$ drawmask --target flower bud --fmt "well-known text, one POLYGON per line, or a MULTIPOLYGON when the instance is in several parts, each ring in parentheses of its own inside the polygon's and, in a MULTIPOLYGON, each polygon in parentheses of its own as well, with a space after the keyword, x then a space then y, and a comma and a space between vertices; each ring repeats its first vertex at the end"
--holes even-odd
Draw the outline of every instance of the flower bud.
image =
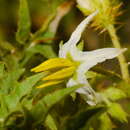
POLYGON ((107 0, 77 0, 78 6, 79 9, 86 15, 88 15, 92 13, 97 10, 99 11, 98 15, 96 16, 92 25, 92 26, 96 26, 97 30, 99 28, 105 28, 110 24, 115 24, 115 20, 116 16, 120 15, 122 13, 119 10, 119 9, 121 5, 122 4, 117 1, 119 0, 111 0, 113 1, 107 0))

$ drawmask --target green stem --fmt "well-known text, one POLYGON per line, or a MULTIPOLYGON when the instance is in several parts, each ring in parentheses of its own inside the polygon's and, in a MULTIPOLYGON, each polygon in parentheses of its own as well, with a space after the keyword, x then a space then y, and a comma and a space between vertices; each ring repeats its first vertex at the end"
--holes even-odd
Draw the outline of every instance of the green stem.
MULTIPOLYGON (((123 79, 127 82, 129 81, 129 76, 128 65, 126 61, 125 56, 122 54, 121 53, 118 57, 118 58, 120 65, 122 75, 123 79)), ((110 35, 112 41, 115 48, 117 48, 121 49, 121 47, 118 36, 117 37, 116 31, 113 25, 109 25, 107 28, 110 35)))

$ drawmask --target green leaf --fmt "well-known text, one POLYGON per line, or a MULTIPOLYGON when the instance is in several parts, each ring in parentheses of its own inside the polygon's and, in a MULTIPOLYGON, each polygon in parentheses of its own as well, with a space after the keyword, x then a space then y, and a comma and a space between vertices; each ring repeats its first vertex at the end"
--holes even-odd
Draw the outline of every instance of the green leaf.
POLYGON ((10 109, 14 109, 21 99, 23 97, 28 94, 29 94, 32 89, 33 86, 43 77, 44 77, 45 73, 40 73, 35 75, 34 75, 28 78, 24 81, 19 84, 11 94, 6 96, 5 98, 6 100, 7 105, 8 103, 8 108, 10 109))
POLYGON ((42 45, 37 45, 32 47, 27 50, 27 53, 30 52, 34 54, 38 53, 42 55, 47 58, 52 58, 56 57, 56 53, 54 51, 52 47, 53 46, 48 44, 44 44, 42 45))
POLYGON ((0 40, 0 46, 1 48, 11 52, 13 53, 15 51, 15 47, 10 43, 4 40, 0 40))
POLYGON ((25 50, 25 53, 24 58, 21 63, 22 68, 27 62, 28 62, 30 58, 34 56, 36 54, 40 54, 45 57, 49 59, 50 58, 52 58, 57 57, 57 56, 52 47, 52 45, 46 44, 42 45, 36 45, 25 50))
POLYGON ((98 129, 99 130, 112 130, 112 127, 113 125, 109 117, 105 112, 104 114, 103 114, 99 117, 100 123, 98 129))
POLYGON ((16 87, 17 81, 23 73, 24 71, 24 69, 17 69, 10 72, 7 72, 3 79, 2 80, 0 85, 1 89, 1 92, 6 94, 10 93, 11 90, 16 87))
POLYGON ((113 101, 114 101, 125 98, 127 97, 125 93, 120 89, 113 87, 109 87, 109 88, 103 91, 102 94, 107 98, 113 101))
POLYGON ((17 53, 17 54, 15 53, 16 55, 11 55, 10 54, 5 56, 5 57, 3 57, 3 60, 5 64, 7 69, 10 73, 11 71, 16 71, 16 69, 18 70, 19 69, 21 68, 19 67, 19 63, 18 63, 19 62, 19 54, 17 53), (17 54, 18 54, 18 55, 17 54), (17 55, 17 56, 16 56, 17 55))
POLYGON ((37 102, 42 98, 50 93, 51 93, 59 89, 62 89, 63 87, 62 88, 63 84, 58 84, 60 85, 55 85, 46 87, 39 89, 38 88, 36 92, 36 89, 33 89, 32 93, 33 97, 33 103, 36 103, 37 102))
POLYGON ((122 81, 118 84, 117 83, 117 87, 121 88, 127 95, 127 97, 130 97, 130 83, 129 83, 122 81))
POLYGON ((0 78, 2 78, 4 74, 5 68, 5 64, 2 62, 0 62, 0 78))
POLYGON ((50 130, 57 130, 57 128, 55 124, 54 120, 51 115, 48 115, 46 119, 45 124, 49 129, 50 127, 50 130))
POLYGON ((33 123, 34 121, 33 125, 36 125, 44 121, 46 116, 48 112, 51 108, 51 107, 57 103, 68 95, 70 94, 80 87, 82 86, 80 85, 81 86, 77 85, 79 86, 69 87, 71 88, 66 88, 59 90, 55 91, 51 94, 49 94, 41 99, 32 109, 31 112, 32 119, 31 124, 33 120, 33 123))
POLYGON ((99 117, 99 113, 100 115, 103 111, 104 113, 105 108, 101 106, 96 106, 98 107, 90 107, 85 110, 82 110, 78 112, 78 113, 73 116, 68 117, 63 123, 60 127, 62 130, 89 130, 89 128, 91 127, 90 123, 91 125, 91 121, 96 119, 98 114, 99 117))
POLYGON ((19 14, 19 18, 18 29, 16 35, 16 40, 20 43, 22 44, 25 43, 29 36, 31 23, 30 21, 30 17, 29 12, 28 5, 26 0, 20 0, 20 5, 19 14))
POLYGON ((4 117, 7 115, 8 111, 7 105, 3 97, 5 96, 1 94, 0 95, 0 122, 5 121, 4 120, 4 117), (1 120, 2 120, 3 121, 1 121, 1 120))
POLYGON ((41 28, 34 34, 33 33, 31 41, 41 40, 45 40, 43 39, 47 37, 50 36, 50 38, 54 37, 54 34, 50 32, 47 31, 49 30, 47 30, 50 22, 52 21, 55 16, 55 13, 51 13, 53 14, 49 16, 43 24, 41 28))
POLYGON ((90 127, 89 130, 94 130, 94 128, 90 127))
MULTIPOLYGON (((0 48, 3 50, 1 51, 5 50, 9 51, 13 53, 15 50, 15 48, 10 42, 6 41, 5 35, 3 33, 1 29, 0 31, 0 48)), ((3 4, 1 3, 0 3, 1 5, 3 4)))
POLYGON ((121 122, 127 122, 127 114, 122 108, 120 104, 115 103, 111 103, 109 107, 108 113, 109 113, 111 117, 121 122))

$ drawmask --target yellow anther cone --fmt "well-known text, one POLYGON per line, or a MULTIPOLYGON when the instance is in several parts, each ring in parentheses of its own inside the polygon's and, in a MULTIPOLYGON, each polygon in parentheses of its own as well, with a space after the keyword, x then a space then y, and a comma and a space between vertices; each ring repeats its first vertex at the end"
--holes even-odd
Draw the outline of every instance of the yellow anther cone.
POLYGON ((75 69, 75 67, 67 67, 69 68, 65 68, 54 73, 53 73, 50 75, 42 79, 43 80, 61 80, 69 77, 74 73, 75 69))
POLYGON ((42 88, 54 85, 58 84, 64 81, 62 80, 58 80, 56 81, 48 81, 48 82, 43 84, 39 86, 36 87, 38 88, 42 88))
POLYGON ((42 63, 36 67, 30 70, 36 72, 40 72, 49 70, 57 68, 62 68, 66 67, 73 66, 73 64, 70 60, 62 58, 52 58, 54 59, 50 59, 42 63))

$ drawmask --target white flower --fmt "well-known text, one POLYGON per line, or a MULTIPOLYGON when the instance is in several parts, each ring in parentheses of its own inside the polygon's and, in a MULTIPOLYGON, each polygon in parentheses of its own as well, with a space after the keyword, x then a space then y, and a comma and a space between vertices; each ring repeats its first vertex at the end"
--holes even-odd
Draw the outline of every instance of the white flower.
POLYGON ((72 61, 74 62, 78 62, 79 63, 75 72, 72 77, 68 80, 67 87, 70 87, 74 85, 83 84, 83 87, 77 90, 76 92, 80 94, 81 94, 88 104, 93 105, 94 105, 100 100, 99 98, 99 94, 95 92, 89 84, 86 78, 85 73, 91 68, 97 64, 102 62, 106 60, 107 59, 111 59, 117 56, 125 50, 126 49, 124 49, 108 48, 99 49, 92 51, 87 51, 83 52, 79 50, 76 46, 79 41, 81 37, 81 35, 84 30, 89 23, 98 12, 97 11, 93 13, 80 23, 76 29, 72 34, 69 40, 65 44, 60 46, 59 55, 60 58, 68 58, 68 56, 70 56, 72 61))
POLYGON ((125 50, 123 49, 107 48, 95 50, 93 51, 87 51, 83 52, 79 50, 76 46, 79 41, 81 37, 81 35, 84 30, 89 23, 98 12, 99 11, 97 11, 93 13, 80 23, 76 29, 72 34, 69 40, 64 45, 60 45, 59 56, 58 58, 53 58, 46 61, 42 63, 36 67, 32 69, 32 71, 37 72, 47 71, 48 75, 42 78, 43 82, 44 83, 37 87, 40 88, 44 88, 42 87, 52 86, 63 82, 67 80, 67 87, 72 87, 72 86, 81 84, 84 86, 83 87, 78 89, 76 92, 80 94, 89 105, 94 105, 101 101, 102 101, 102 99, 101 95, 95 92, 89 84, 86 77, 85 73, 91 68, 97 64, 106 60, 107 59, 111 59, 117 56, 125 50))

